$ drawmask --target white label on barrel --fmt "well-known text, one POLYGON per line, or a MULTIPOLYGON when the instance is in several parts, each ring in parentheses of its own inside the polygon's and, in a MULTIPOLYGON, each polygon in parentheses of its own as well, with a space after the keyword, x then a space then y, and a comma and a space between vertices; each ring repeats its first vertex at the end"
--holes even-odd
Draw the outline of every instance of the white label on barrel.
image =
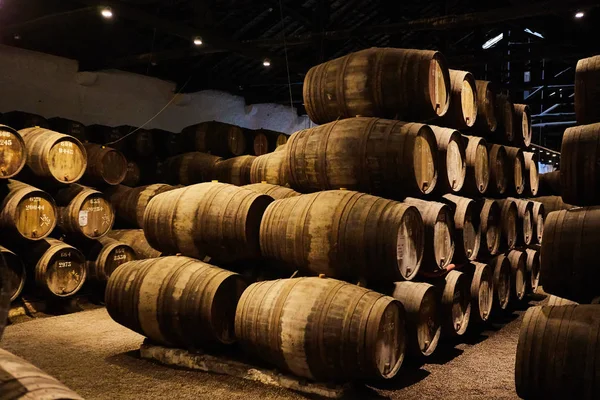
POLYGON ((82 228, 83 227, 87 226, 88 222, 88 211, 86 210, 81 210, 79 213, 79 224, 82 228))

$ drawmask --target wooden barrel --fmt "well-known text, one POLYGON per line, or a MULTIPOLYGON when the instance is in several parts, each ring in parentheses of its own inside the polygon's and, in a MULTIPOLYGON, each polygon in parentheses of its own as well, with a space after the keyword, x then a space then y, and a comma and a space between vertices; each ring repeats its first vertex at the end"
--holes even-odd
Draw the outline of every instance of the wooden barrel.
POLYGON ((517 245, 520 232, 524 232, 522 224, 519 224, 518 208, 516 202, 512 199, 501 199, 497 200, 501 208, 501 218, 502 222, 501 226, 502 234, 502 242, 501 249, 512 249, 517 245))
POLYGON ((222 157, 233 157, 243 155, 246 151, 247 146, 244 134, 243 129, 237 126, 221 122, 213 121, 209 121, 187 127, 182 132, 183 137, 187 146, 196 151, 208 153, 222 157))
POLYGON ((34 127, 49 128, 48 120, 42 116, 36 114, 19 111, 11 111, 13 112, 2 113, 2 123, 11 127, 18 130, 34 127))
POLYGON ((475 120, 474 131, 482 134, 486 136, 496 131, 497 124, 496 113, 496 93, 492 83, 488 81, 475 80, 477 95, 476 93, 477 104, 477 119, 475 120))
POLYGON ((591 207, 558 211, 549 214, 546 220, 542 245, 540 279, 545 291, 580 303, 589 303, 594 298, 600 296, 600 268, 596 267, 598 244, 597 232, 600 225, 600 207, 591 207))
POLYGON ((508 163, 511 173, 509 173, 508 188, 507 194, 520 195, 524 194, 526 183, 526 167, 523 152, 521 149, 515 147, 505 146, 506 151, 507 153, 508 163))
POLYGON ((453 129, 430 126, 434 133, 436 138, 438 151, 438 181, 436 187, 436 192, 441 194, 461 191, 464 183, 466 174, 466 160, 465 145, 459 132, 453 129))
POLYGON ((132 248, 135 252, 137 259, 145 259, 163 257, 171 254, 161 252, 151 247, 146 238, 142 229, 128 229, 124 230, 110 230, 105 237, 113 239, 126 244, 132 248))
POLYGON ((141 177, 141 173, 139 165, 136 162, 128 160, 127 164, 127 168, 125 177, 121 183, 124 185, 131 187, 135 187, 139 184, 141 177))
POLYGON ((534 229, 534 225, 533 202, 529 200, 524 199, 508 198, 516 203, 518 212, 518 214, 517 245, 529 245, 536 242, 537 234, 534 229))
POLYGON ((471 278, 470 292, 471 306, 471 316, 475 321, 482 322, 488 321, 493 308, 494 292, 494 271, 491 265, 478 262, 471 262, 469 265, 469 275, 471 278))
POLYGON ((539 184, 538 191, 538 195, 547 196, 555 195, 556 196, 561 196, 560 171, 558 170, 551 172, 547 173, 539 174, 538 179, 539 184))
POLYGON ((128 131, 125 131, 127 144, 126 146, 128 154, 134 157, 142 158, 154 156, 156 152, 156 148, 152 131, 138 128, 133 128, 128 131))
POLYGON ((128 172, 128 165, 127 160, 122 153, 114 149, 87 142, 84 146, 87 154, 88 166, 81 181, 90 185, 98 185, 102 186, 109 185, 117 185, 123 182, 128 172))
POLYGON ((450 194, 447 194, 442 197, 442 201, 450 207, 454 215, 455 239, 456 244, 453 262, 458 263, 476 259, 480 248, 480 237, 481 233, 480 220, 480 210, 476 202, 471 199, 450 194))
POLYGON ((579 305, 579 303, 553 295, 549 295, 551 296, 548 296, 548 301, 546 305, 555 307, 560 306, 566 306, 579 305))
POLYGON ((372 48, 349 54, 311 68, 305 78, 303 96, 306 109, 311 120, 318 124, 324 124, 338 119, 351 118, 357 116, 406 119, 411 120, 427 120, 444 116, 449 108, 451 87, 449 73, 445 59, 441 53, 435 51, 385 48, 372 48))
POLYGON ((393 378, 403 362, 405 346, 405 313, 401 303, 390 297, 350 284, 332 279, 310 278, 299 278, 260 282, 250 285, 242 295, 237 308, 235 322, 235 334, 244 350, 298 376, 319 381, 389 378, 393 378))
POLYGON ((138 259, 135 252, 132 247, 127 244, 105 236, 97 239, 75 240, 69 242, 82 251, 86 259, 87 279, 98 283, 102 283, 106 282, 115 269, 122 264, 138 259))
POLYGON ((589 125, 567 128, 563 136, 561 151, 561 166, 560 173, 561 181, 560 185, 562 198, 566 203, 583 206, 600 204, 600 167, 599 163, 600 157, 600 152, 597 148, 597 144, 600 137, 600 122, 589 125))
POLYGON ((498 254, 500 248, 502 243, 502 228, 501 209, 498 203, 494 200, 488 199, 484 199, 481 204, 480 219, 480 249, 479 254, 483 256, 492 256, 498 254))
POLYGON ((545 212, 545 208, 543 203, 533 200, 529 200, 533 205, 532 211, 533 219, 533 239, 532 243, 542 243, 544 226, 545 216, 544 218, 545 212))
POLYGON ((6 282, 3 282, 3 286, 7 288, 11 303, 12 302, 17 299, 20 295, 25 285, 27 273, 26 272, 25 266, 19 256, 7 248, 0 246, 0 257, 4 257, 4 262, 3 267, 5 271, 2 278, 6 278, 6 282))
POLYGON ((538 192, 539 184, 539 177, 537 155, 534 153, 524 152, 525 170, 525 187, 524 194, 527 196, 536 196, 538 192))
MULTIPOLYGON (((287 186, 289 182, 289 174, 287 162, 287 156, 285 150, 281 150, 263 155, 255 158, 251 167, 250 177, 251 183, 259 183, 264 182, 275 185, 283 186, 287 186)), ((280 147, 282 148, 288 145, 280 147)))
POLYGON ((467 275, 455 270, 451 270, 446 276, 440 286, 441 300, 441 318, 442 334, 449 336, 460 336, 465 333, 469 324, 471 311, 470 292, 470 286, 471 282, 467 275))
POLYGON ((88 137, 86 131, 86 126, 80 122, 58 117, 48 119, 49 129, 58 132, 77 138, 80 142, 84 143, 88 141, 88 137))
POLYGON ((11 239, 13 235, 30 240, 39 240, 48 236, 56 226, 57 222, 57 208, 54 199, 47 193, 38 189, 14 180, 9 180, 8 184, 0 185, 0 228, 6 236, 4 240, 11 239))
POLYGON ((467 129, 473 127, 476 121, 478 109, 477 90, 475 79, 470 72, 450 69, 451 94, 449 107, 447 113, 441 118, 441 125, 457 129, 467 129))
POLYGON ((149 243, 157 250, 173 254, 179 253, 196 258, 210 257, 217 262, 225 262, 258 257, 260 253, 259 236, 261 220, 268 205, 274 200, 270 197, 258 194, 250 190, 223 183, 203 183, 162 193, 156 196, 149 202, 145 212, 143 228, 149 243))
POLYGON ((548 218, 549 214, 554 211, 565 210, 571 209, 577 207, 574 205, 564 203, 561 196, 540 196, 542 197, 537 197, 530 200, 537 202, 542 203, 544 207, 543 210, 544 219, 548 218))
POLYGON ((502 310, 506 310, 511 300, 512 284, 512 274, 511 263, 505 255, 501 254, 491 260, 490 264, 493 268, 494 302, 494 306, 502 310))
POLYGON ((509 179, 512 169, 510 166, 507 153, 504 146, 495 144, 488 144, 489 164, 489 184, 487 190, 488 195, 497 197, 504 195, 507 191, 509 183, 509 179))
POLYGON ((73 400, 82 400, 84 399, 69 389, 57 380, 26 361, 4 350, 0 349, 0 391, 3 399, 50 399, 73 400))
POLYGON ((175 187, 167 184, 155 184, 134 188, 129 188, 121 185, 105 192, 109 197, 119 223, 123 226, 128 226, 134 228, 142 228, 143 224, 144 214, 148 204, 156 195, 175 189, 175 187))
POLYGON ((25 165, 27 160, 27 151, 25 143, 23 139, 19 133, 11 127, 4 125, 0 125, 0 179, 8 179, 13 177, 21 171, 25 165))
POLYGON ((181 134, 158 129, 151 130, 153 140, 155 153, 160 159, 164 159, 175 156, 185 152, 185 150, 181 134))
POLYGON ((574 96, 576 117, 578 125, 595 123, 600 121, 600 55, 582 59, 577 62, 575 78, 575 92, 574 96))
POLYGON ((302 195, 301 194, 291 189, 284 187, 276 185, 265 183, 257 183, 255 184, 246 185, 245 188, 249 189, 262 194, 268 195, 276 200, 288 198, 298 196, 302 195))
POLYGON ((39 178, 53 182, 67 184, 77 182, 83 175, 87 166, 87 160, 86 151, 83 145, 78 140, 73 137, 46 129, 45 128, 29 128, 19 131, 25 142, 27 150, 27 165, 30 171, 39 178))
POLYGON ((497 139, 504 143, 513 143, 515 139, 514 118, 515 113, 514 106, 508 95, 498 94, 496 98, 496 116, 498 125, 497 126, 496 135, 497 139))
POLYGON ((517 349, 515 371, 516 392, 521 398, 572 399, 597 399, 600 392, 599 366, 600 362, 600 305, 579 305, 563 307, 532 307, 526 313, 521 327, 517 349))
POLYGON ((508 252, 507 257, 511 266, 511 275, 512 285, 511 290, 512 292, 511 297, 519 301, 523 300, 527 292, 528 285, 527 262, 527 255, 524 251, 516 250, 512 250, 508 252))
POLYGON ((55 196, 55 200, 58 207, 58 226, 62 232, 93 239, 95 239, 103 236, 112 228, 115 218, 114 210, 107 197, 97 190, 77 184, 73 184, 68 187, 59 190, 55 196))
POLYGON ((285 148, 289 167, 289 183, 292 188, 301 192, 308 192, 344 188, 399 199, 411 194, 418 195, 429 194, 434 190, 438 179, 438 159, 435 135, 427 125, 394 121, 372 118, 352 118, 300 131, 291 136, 285 148))
POLYGON ((525 249, 526 257, 526 264, 527 276, 530 278, 528 282, 528 288, 531 293, 535 293, 539 285, 540 273, 540 251, 536 249, 528 248, 525 249))
POLYGON ((522 104, 514 104, 514 109, 515 113, 514 118, 514 140, 515 144, 520 146, 529 147, 531 143, 532 135, 531 113, 528 105, 522 104))
POLYGON ((428 273, 434 273, 443 271, 450 265, 455 251, 453 215, 451 209, 446 205, 442 203, 411 198, 406 198, 404 203, 416 207, 420 213, 424 224, 424 244, 423 261, 421 264, 421 271, 428 273))
POLYGON ((276 149, 286 144, 289 138, 289 134, 282 133, 278 132, 275 133, 277 133, 276 140, 276 149))
POLYGON ((294 268, 312 274, 324 274, 329 277, 353 281, 360 279, 379 282, 385 281, 412 280, 420 269, 425 240, 422 220, 416 208, 394 201, 352 191, 338 190, 293 197, 273 202, 265 212, 260 231, 260 245, 263 256, 288 263, 294 268))
POLYGON ((489 156, 485 139, 478 137, 465 135, 464 138, 466 145, 466 174, 465 183, 463 189, 463 193, 475 196, 479 196, 487 190, 490 179, 489 156))
POLYGON ((267 136, 263 133, 256 130, 246 131, 246 142, 249 144, 247 149, 250 154, 255 156, 259 156, 270 153, 274 150, 269 147, 269 140, 267 136))
POLYGON ((176 185, 178 184, 187 185, 211 181, 215 175, 215 166, 222 158, 205 153, 197 152, 191 152, 166 159, 157 172, 161 182, 176 185))
POLYGON ((115 127, 110 127, 102 125, 91 125, 87 127, 86 131, 90 142, 96 143, 102 145, 107 145, 115 149, 124 153, 128 151, 127 147, 128 141, 122 138, 134 128, 125 126, 115 127))
POLYGON ((435 287, 431 284, 420 282, 410 282, 404 281, 394 283, 394 290, 392 296, 402 304, 406 313, 406 329, 407 333, 406 348, 407 352, 415 356, 428 356, 432 354, 437 347, 441 332, 440 311, 440 306, 438 296, 435 287))
POLYGON ((241 276, 209 264, 191 258, 179 256, 169 256, 160 258, 129 262, 121 265, 113 272, 108 281, 105 297, 106 308, 110 316, 118 323, 149 338, 155 342, 171 346, 187 348, 203 348, 208 345, 231 344, 236 341, 234 330, 235 314, 239 299, 246 286, 241 276))
POLYGON ((251 183, 250 175, 253 162, 257 157, 249 155, 245 155, 224 160, 217 161, 214 167, 213 178, 220 182, 233 184, 239 186, 247 185, 251 183))

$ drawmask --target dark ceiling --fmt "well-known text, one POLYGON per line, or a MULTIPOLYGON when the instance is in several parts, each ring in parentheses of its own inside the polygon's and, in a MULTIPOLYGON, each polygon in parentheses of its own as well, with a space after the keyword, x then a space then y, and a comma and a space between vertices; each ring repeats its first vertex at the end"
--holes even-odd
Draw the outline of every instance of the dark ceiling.
POLYGON ((3 43, 79 60, 81 71, 117 68, 174 81, 186 92, 208 89, 218 89, 244 96, 248 103, 273 102, 289 104, 291 100, 302 111, 302 82, 305 74, 312 65, 364 48, 383 46, 441 50, 446 56, 451 68, 471 70, 477 78, 498 81, 510 90, 514 101, 526 100, 537 114, 556 104, 551 116, 536 119, 549 129, 571 119, 574 69, 577 59, 600 53, 600 1, 506 0, 493 1, 451 0, 412 1, 386 0, 130 0, 124 1, 64 0, 1 0, 0 5, 0 23, 3 43), (502 33, 505 38, 489 50, 482 49, 482 43, 502 33), (114 15, 112 19, 101 18, 100 9, 109 5, 114 15), (586 13, 580 20, 573 16, 578 9, 586 13), (202 38, 203 46, 194 46, 193 39, 202 38), (265 58, 271 59, 271 67, 262 66, 265 58), (527 33, 525 28, 544 37, 527 33))

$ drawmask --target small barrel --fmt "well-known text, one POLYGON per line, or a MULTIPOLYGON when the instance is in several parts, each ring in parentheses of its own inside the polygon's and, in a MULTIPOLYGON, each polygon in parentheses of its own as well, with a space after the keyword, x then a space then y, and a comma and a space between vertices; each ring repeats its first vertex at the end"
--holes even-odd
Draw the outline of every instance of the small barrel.
POLYGON ((141 173, 139 165, 136 162, 128 160, 126 174, 121 184, 131 187, 135 187, 138 186, 141 179, 141 173))
POLYGON ((600 122, 589 125, 577 126, 566 129, 562 139, 561 152, 561 166, 560 173, 561 181, 560 185, 562 198, 566 203, 582 206, 595 205, 600 204, 600 152, 597 145, 600 138, 600 122))
POLYGON ((549 295, 551 296, 548 296, 548 301, 546 305, 555 307, 560 306, 566 306, 579 305, 579 303, 553 295, 549 295))
POLYGON ((507 192, 511 173, 512 173, 512 169, 510 166, 507 153, 504 146, 495 144, 488 144, 489 164, 489 184, 486 193, 491 196, 498 197, 503 195, 507 192))
POLYGON ((419 196, 431 193, 435 188, 438 177, 438 160, 436 138, 429 126, 417 123, 409 123, 372 118, 351 118, 297 132, 290 137, 285 150, 289 167, 289 183, 292 188, 301 192, 310 192, 344 188, 399 199, 411 194, 419 196))
POLYGON ((468 327, 471 313, 470 290, 470 280, 465 273, 453 270, 447 274, 442 283, 443 287, 441 291, 441 309, 442 333, 447 336, 460 336, 464 334, 468 327))
POLYGON ((515 139, 514 128, 515 125, 514 120, 515 113, 514 106, 508 95, 498 94, 496 97, 496 116, 498 124, 496 134, 497 139, 503 143, 513 143, 515 139))
POLYGON ((154 136, 151 130, 137 128, 133 128, 124 134, 128 135, 125 140, 127 141, 127 151, 130 156, 141 158, 154 156, 156 152, 155 149, 154 136))
POLYGON ((96 186, 115 185, 122 183, 126 176, 128 171, 128 165, 127 160, 122 153, 112 148, 90 143, 84 145, 87 154, 88 166, 82 178, 83 183, 96 186))
POLYGON ((549 214, 554 211, 565 210, 571 209, 577 207, 574 205, 564 203, 561 196, 543 196, 541 197, 537 197, 530 200, 537 202, 542 203, 544 207, 543 210, 544 219, 548 218, 549 214))
POLYGON ((511 266, 511 279, 512 283, 511 288, 511 298, 521 301, 524 299, 527 292, 528 283, 527 274, 527 254, 523 251, 515 250, 511 250, 506 257, 509 261, 511 266))
POLYGON ((520 232, 523 232, 522 224, 519 224, 518 206, 513 199, 501 199, 497 201, 501 208, 501 217, 502 243, 501 248, 506 249, 512 249, 517 245, 520 232))
POLYGON ((30 240, 39 240, 48 236, 56 226, 58 217, 57 214, 57 207, 53 198, 47 193, 36 188, 14 180, 10 180, 7 185, 0 185, 0 228, 6 236, 6 239, 11 239, 13 235, 30 240))
POLYGON ((311 68, 305 77, 303 93, 304 102, 309 118, 317 124, 323 124, 340 119, 351 118, 356 116, 392 118, 415 120, 427 120, 444 116, 449 109, 451 88, 449 72, 445 59, 441 53, 435 51, 387 48, 371 48, 346 55, 311 68))
POLYGON ((118 266, 127 262, 137 260, 136 254, 132 247, 127 244, 105 236, 94 240, 77 240, 71 244, 75 245, 81 250, 85 257, 87 270, 87 279, 99 283, 103 283, 107 282, 111 274, 115 271, 118 266))
POLYGON ((64 184, 69 184, 78 181, 83 175, 87 166, 87 159, 86 150, 79 140, 71 136, 66 135, 43 128, 36 127, 21 130, 19 133, 23 138, 25 142, 27 150, 27 165, 30 171, 36 176, 49 182, 56 182, 64 184))
POLYGON ((50 399, 73 400, 83 400, 83 398, 65 386, 57 380, 26 361, 4 350, 0 349, 0 391, 3 399, 50 399))
POLYGON ((465 135, 464 138, 466 145, 466 174, 465 183, 463 189, 463 193, 475 196, 479 196, 487 191, 490 179, 489 156, 485 139, 478 137, 465 135))
POLYGON ((576 120, 579 125, 595 123, 600 121, 600 56, 595 56, 587 58, 580 59, 576 65, 574 100, 575 104, 576 120))
POLYGON ((291 197, 300 196, 301 194, 293 190, 286 187, 279 186, 266 183, 257 183, 244 186, 246 188, 262 194, 268 195, 272 197, 276 200, 289 198, 291 197))
POLYGON ((538 179, 539 183, 538 190, 538 195, 547 196, 561 196, 560 170, 555 171, 541 174, 539 174, 538 179))
POLYGON ((529 245, 535 242, 537 235, 534 229, 534 225, 533 202, 525 199, 518 199, 509 197, 508 200, 512 200, 517 206, 518 215, 517 240, 517 245, 529 245))
POLYGON ((526 169, 524 156, 522 150, 515 147, 505 146, 506 152, 507 152, 508 164, 511 172, 509 175, 508 189, 507 194, 520 195, 524 194, 526 183, 526 174, 525 176, 526 169))
POLYGON ((276 146, 275 150, 276 150, 280 147, 285 145, 287 142, 289 138, 289 134, 279 132, 275 132, 277 133, 276 140, 276 146))
POLYGON ((495 132, 497 127, 496 110, 496 93, 492 83, 488 81, 476 80, 477 118, 475 121, 474 130, 476 132, 480 132, 484 135, 487 136, 495 132))
POLYGON ((421 282, 405 282, 396 282, 392 296, 403 304, 406 314, 407 345, 406 343, 407 352, 417 356, 431 356, 437 347, 441 332, 440 311, 439 299, 434 286, 430 284, 421 282))
POLYGON ((145 259, 162 257, 170 254, 167 253, 163 253, 151 247, 146 238, 142 229, 128 229, 124 230, 112 230, 107 233, 106 237, 122 242, 130 246, 135 252, 137 259, 145 259))
POLYGON ((87 127, 88 138, 90 142, 108 146, 124 153, 127 153, 127 147, 128 141, 122 138, 128 133, 131 132, 134 128, 126 126, 112 127, 101 125, 91 125, 87 127))
POLYGON ((85 125, 80 122, 58 117, 48 119, 49 127, 51 130, 65 134, 77 138, 80 142, 84 143, 88 141, 87 130, 85 125))
POLYGON ((156 155, 161 159, 167 159, 165 158, 173 157, 185 152, 185 150, 181 134, 158 129, 151 130, 153 138, 154 146, 156 155))
POLYGON ((476 202, 471 199, 450 194, 447 194, 442 197, 442 201, 450 207, 454 215, 455 241, 456 242, 453 262, 458 263, 476 259, 479 252, 481 239, 480 238, 481 233, 480 222, 480 211, 476 202))
POLYGON ((532 211, 533 221, 533 239, 532 243, 537 243, 541 244, 542 243, 544 227, 545 216, 545 208, 543 203, 533 200, 529 200, 533 205, 532 211))
POLYGON ((600 325, 600 305, 577 305, 562 307, 533 307, 528 310, 522 322, 516 354, 515 374, 516 392, 521 398, 530 399, 536 398, 545 399, 597 399, 600 392, 599 366, 600 362, 600 337, 598 333, 600 325))
POLYGON ((421 264, 421 270, 425 273, 436 273, 445 270, 451 262, 455 251, 453 215, 451 209, 446 205, 442 203, 411 198, 406 198, 404 203, 416 207, 420 213, 424 226, 424 244, 423 261, 421 264))
POLYGON ((350 284, 332 279, 310 278, 299 278, 254 283, 242 294, 236 311, 235 332, 242 348, 249 353, 298 376, 319 381, 345 381, 359 379, 393 378, 399 370, 404 358, 405 344, 405 313, 402 304, 393 298, 350 284))
POLYGON ((0 179, 8 179, 13 177, 21 171, 25 165, 27 160, 27 150, 25 142, 19 133, 11 127, 4 125, 0 125, 0 179))
POLYGON ((105 295, 106 308, 113 320, 128 328, 145 336, 155 342, 171 346, 187 348, 203 348, 208 345, 228 345, 235 342, 234 327, 236 307, 246 285, 241 276, 209 264, 191 258, 179 256, 169 256, 160 258, 128 262, 118 267, 109 278, 105 295))
POLYGON ((524 194, 527 196, 536 196, 538 192, 539 184, 539 177, 537 155, 534 153, 528 152, 524 152, 525 170, 525 187, 524 194))
POLYGON ((441 118, 441 125, 457 129, 467 129, 473 127, 476 122, 478 109, 477 90, 475 79, 470 72, 450 69, 451 94, 449 107, 447 113, 441 118))
POLYGON ((257 157, 249 155, 241 156, 219 161, 214 166, 213 178, 220 182, 233 184, 237 186, 243 186, 251 183, 250 174, 253 162, 257 157))
POLYGON ((478 262, 470 262, 470 268, 471 284, 470 288, 471 310, 471 316, 474 321, 485 322, 489 320, 491 312, 492 312, 494 296, 494 271, 491 265, 478 262))
POLYGON ((436 193, 446 193, 457 192, 462 189, 466 175, 466 154, 465 145, 459 132, 453 129, 430 126, 436 138, 438 150, 438 181, 436 187, 436 193))
POLYGON ((181 184, 184 185, 190 185, 204 182, 208 182, 214 179, 215 173, 215 167, 218 162, 222 161, 222 158, 210 154, 198 152, 192 152, 169 158, 162 163, 157 173, 161 182, 173 185, 181 184))
POLYGON ((246 151, 247 145, 243 129, 237 126, 221 122, 213 121, 209 121, 187 127, 181 133, 186 146, 196 151, 212 154, 216 156, 229 158, 243 155, 246 151))
POLYGON ((540 279, 545 291, 580 303, 589 303, 596 297, 600 296, 600 270, 597 266, 598 240, 598 228, 600 224, 600 206, 585 208, 578 208, 550 213, 546 219, 541 254, 541 270, 540 279))
POLYGON ((73 184, 66 188, 60 190, 56 193, 55 198, 58 209, 58 226, 62 232, 67 233, 74 234, 78 236, 94 239, 104 236, 113 226, 115 218, 114 210, 107 197, 97 190, 77 184, 73 184))
POLYGON ((505 255, 500 254, 491 260, 489 264, 493 267, 494 302, 494 306, 502 310, 506 310, 511 300, 512 284, 512 274, 511 263, 505 255))
POLYGON ((120 225, 135 228, 142 228, 144 215, 146 209, 148 204, 156 195, 175 189, 176 187, 165 184, 155 184, 134 188, 130 188, 120 185, 112 189, 105 192, 109 197, 118 221, 120 225))
POLYGON ((4 247, 0 246, 0 257, 4 258, 5 263, 3 264, 6 271, 2 276, 6 279, 7 283, 3 282, 3 285, 8 288, 8 293, 11 302, 17 299, 20 295, 24 288, 27 276, 25 266, 20 257, 10 250, 4 247))
POLYGON ((282 186, 287 186, 289 182, 289 176, 286 152, 282 150, 256 157, 252 163, 250 175, 250 181, 253 183, 259 183, 264 182, 270 184, 282 186))
POLYGON ((359 279, 381 282, 413 279, 418 273, 423 256, 425 239, 422 220, 417 209, 402 203, 352 191, 338 190, 298 196, 275 201, 266 209, 260 230, 260 243, 263 256, 288 263, 296 269, 315 275, 319 274, 355 282, 359 279))
POLYGON ((260 156, 268 153, 274 151, 269 148, 269 142, 267 136, 263 133, 256 130, 246 131, 246 141, 249 145, 247 151, 252 155, 256 156, 260 156))
POLYGON ((526 257, 526 266, 527 274, 529 278, 528 285, 529 291, 535 294, 539 285, 540 275, 540 251, 536 249, 528 248, 525 249, 526 257))
POLYGON ((18 130, 34 127, 49 128, 49 124, 47 119, 40 115, 35 114, 21 111, 11 111, 13 112, 2 113, 2 123, 11 127, 18 130))
POLYGON ((197 258, 209 256, 217 262, 227 262, 260 257, 259 235, 261 220, 268 205, 274 200, 270 197, 258 194, 250 190, 227 184, 217 183, 203 183, 173 190, 157 195, 149 202, 144 215, 144 231, 149 243, 158 250, 172 254, 178 253, 197 258))
POLYGON ((515 145, 525 147, 529 147, 531 143, 532 135, 531 113, 528 105, 522 104, 514 104, 514 141, 515 145))
POLYGON ((481 240, 479 254, 483 256, 492 256, 498 254, 500 248, 502 243, 502 228, 501 209, 498 203, 494 200, 488 199, 484 199, 481 204, 480 219, 480 242, 481 240))

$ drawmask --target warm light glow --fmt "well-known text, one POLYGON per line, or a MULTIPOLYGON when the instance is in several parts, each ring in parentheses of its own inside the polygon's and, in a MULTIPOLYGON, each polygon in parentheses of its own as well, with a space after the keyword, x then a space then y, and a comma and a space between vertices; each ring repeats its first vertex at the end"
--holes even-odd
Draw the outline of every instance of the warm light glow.
POLYGON ((272 66, 271 65, 271 60, 267 58, 263 61, 263 65, 266 67, 272 66))
POLYGON ((495 37, 485 42, 482 46, 483 49, 488 49, 492 47, 501 41, 504 37, 503 32, 495 37))
POLYGON ((193 41, 194 45, 199 46, 203 44, 202 39, 199 37, 195 37, 193 41))
POLYGON ((104 18, 109 19, 113 17, 113 13, 111 9, 107 7, 108 8, 104 8, 101 10, 101 14, 104 18))
POLYGON ((582 11, 578 12, 575 14, 575 18, 580 18, 584 17, 585 13, 584 15, 584 12, 580 12, 582 11))

